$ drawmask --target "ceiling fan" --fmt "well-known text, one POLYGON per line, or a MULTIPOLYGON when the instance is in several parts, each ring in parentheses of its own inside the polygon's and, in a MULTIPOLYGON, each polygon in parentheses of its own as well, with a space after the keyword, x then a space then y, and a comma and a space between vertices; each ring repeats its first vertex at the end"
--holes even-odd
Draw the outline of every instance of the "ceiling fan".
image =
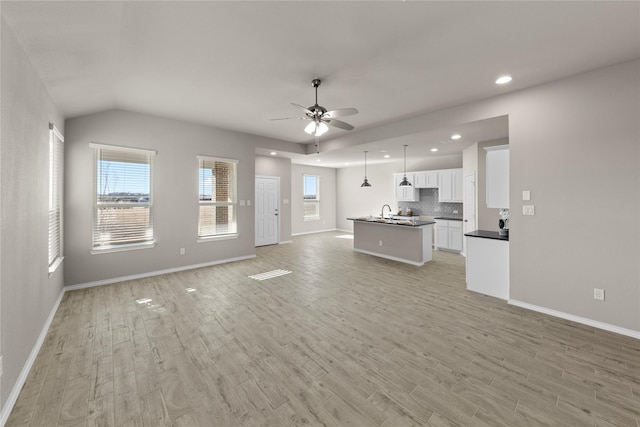
POLYGON ((349 131, 354 129, 354 126, 341 120, 337 120, 336 117, 342 117, 357 114, 358 110, 355 108, 342 108, 329 111, 318 104, 318 99, 317 92, 322 80, 314 78, 311 83, 315 90, 315 104, 307 108, 295 103, 290 103, 294 106, 304 111, 304 117, 294 118, 289 117, 285 118, 271 119, 274 120, 281 120, 296 119, 309 120, 310 122, 305 128, 305 132, 316 137, 316 148, 318 148, 318 137, 328 131, 328 126, 334 127, 349 131))

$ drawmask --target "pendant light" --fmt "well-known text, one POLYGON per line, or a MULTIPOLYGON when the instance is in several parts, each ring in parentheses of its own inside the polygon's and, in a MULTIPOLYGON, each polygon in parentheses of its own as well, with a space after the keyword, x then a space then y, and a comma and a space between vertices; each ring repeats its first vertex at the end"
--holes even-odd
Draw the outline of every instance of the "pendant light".
POLYGON ((404 175, 403 179, 399 185, 400 186, 411 186, 412 184, 407 180, 406 173, 406 149, 407 145, 403 145, 404 149, 404 175))
POLYGON ((365 169, 364 180, 362 184, 361 183, 361 187, 372 187, 372 185, 368 182, 366 174, 367 156, 367 152, 369 151, 364 151, 365 155, 365 169))

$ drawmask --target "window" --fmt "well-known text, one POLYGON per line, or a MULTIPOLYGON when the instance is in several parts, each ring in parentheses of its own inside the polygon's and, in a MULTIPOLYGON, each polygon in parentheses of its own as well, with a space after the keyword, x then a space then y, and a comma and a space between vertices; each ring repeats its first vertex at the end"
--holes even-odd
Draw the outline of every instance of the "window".
POLYGON ((97 250, 114 249, 131 249, 141 245, 153 247, 153 207, 152 182, 153 162, 155 151, 111 146, 96 144, 90 144, 94 148, 95 192, 93 236, 93 248, 97 250))
POLYGON ((48 215, 48 255, 49 273, 53 273, 60 264, 63 258, 63 250, 62 229, 63 225, 62 210, 63 205, 62 201, 63 179, 63 157, 64 149, 63 144, 64 138, 53 124, 50 124, 49 157, 49 192, 48 215))
POLYGON ((198 238, 229 237, 237 237, 237 225, 236 189, 237 181, 237 160, 198 156, 199 166, 199 209, 198 238))
POLYGON ((303 175, 303 192, 304 214, 304 220, 310 220, 319 219, 320 217, 319 183, 319 176, 307 175, 303 175))

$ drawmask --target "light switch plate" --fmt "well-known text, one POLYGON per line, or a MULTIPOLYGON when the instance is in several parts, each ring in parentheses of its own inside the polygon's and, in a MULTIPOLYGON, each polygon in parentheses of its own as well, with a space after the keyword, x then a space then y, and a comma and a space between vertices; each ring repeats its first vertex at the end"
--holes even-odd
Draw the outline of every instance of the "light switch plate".
POLYGON ((527 201, 531 200, 531 192, 528 190, 524 190, 522 193, 522 199, 523 201, 527 201))
POLYGON ((240 200, 239 204, 241 205, 239 206, 244 206, 246 205, 245 200, 240 200))
POLYGON ((534 215, 535 213, 534 205, 523 205, 523 215, 534 215))
POLYGON ((283 199, 283 204, 287 205, 288 203, 289 205, 289 199, 283 199))
POLYGON ((247 200, 246 202, 247 206, 251 206, 251 200, 247 200))

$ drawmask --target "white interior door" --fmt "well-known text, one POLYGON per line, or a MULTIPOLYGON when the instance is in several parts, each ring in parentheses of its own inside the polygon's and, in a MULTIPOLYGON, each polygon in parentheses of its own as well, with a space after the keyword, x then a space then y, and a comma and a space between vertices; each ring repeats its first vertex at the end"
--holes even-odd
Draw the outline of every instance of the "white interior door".
POLYGON ((261 246, 275 244, 279 243, 279 177, 256 177, 255 188, 255 246, 261 246))
MULTIPOLYGON (((476 212, 476 181, 475 172, 471 172, 464 175, 464 188, 463 211, 463 233, 468 233, 477 229, 476 212)), ((463 238, 463 249, 462 254, 466 256, 466 238, 463 238)))

